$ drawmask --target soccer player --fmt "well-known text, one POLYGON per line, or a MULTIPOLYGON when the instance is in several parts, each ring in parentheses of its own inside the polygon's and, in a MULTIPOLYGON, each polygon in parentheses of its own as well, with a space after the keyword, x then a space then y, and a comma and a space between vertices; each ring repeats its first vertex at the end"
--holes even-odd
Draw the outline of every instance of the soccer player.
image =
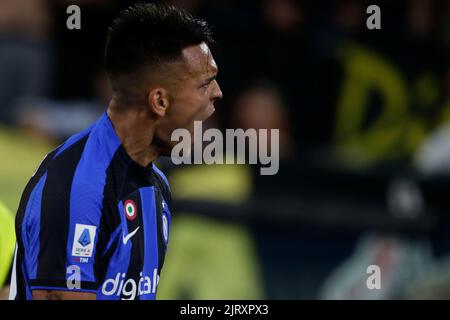
POLYGON ((113 95, 106 111, 100 119, 89 128, 71 138, 47 155, 25 188, 16 217, 17 246, 10 295, 11 299, 154 299, 167 247, 171 217, 171 197, 167 179, 153 163, 160 155, 168 155, 176 142, 171 142, 171 134, 175 128, 184 128, 193 132, 194 122, 206 120, 214 111, 214 102, 223 96, 215 78, 218 70, 209 48, 212 41, 210 30, 206 23, 179 9, 168 5, 138 4, 123 10, 109 28, 105 53, 106 70, 113 90, 113 95))

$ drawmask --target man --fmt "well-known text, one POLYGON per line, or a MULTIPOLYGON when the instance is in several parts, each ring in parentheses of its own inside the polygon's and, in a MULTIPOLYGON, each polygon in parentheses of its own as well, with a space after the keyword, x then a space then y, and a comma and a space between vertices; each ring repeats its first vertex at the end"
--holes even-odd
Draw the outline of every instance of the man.
POLYGON ((206 23, 175 7, 164 5, 138 4, 121 12, 108 31, 105 55, 106 70, 113 90, 113 95, 107 110, 99 120, 88 129, 70 138, 46 157, 24 190, 16 219, 16 230, 18 245, 13 272, 10 299, 155 299, 157 286, 167 247, 169 235, 171 202, 169 187, 165 176, 151 163, 161 155, 168 155, 175 144, 170 138, 173 129, 184 128, 193 132, 194 121, 207 119, 214 111, 214 102, 223 96, 216 81, 217 68, 208 46, 212 41, 210 31, 206 23))
POLYGON ((0 202, 0 301, 8 298, 9 287, 11 267, 13 258, 15 240, 14 233, 14 217, 6 207, 0 202))

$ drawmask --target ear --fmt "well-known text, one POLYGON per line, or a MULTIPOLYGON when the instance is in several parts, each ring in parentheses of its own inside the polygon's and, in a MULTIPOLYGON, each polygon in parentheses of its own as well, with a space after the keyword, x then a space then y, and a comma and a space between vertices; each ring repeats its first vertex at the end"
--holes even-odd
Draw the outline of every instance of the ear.
POLYGON ((148 98, 148 105, 154 114, 161 117, 165 116, 166 113, 169 106, 168 92, 163 88, 158 87, 160 88, 155 88, 151 90, 150 91, 147 98, 148 98))

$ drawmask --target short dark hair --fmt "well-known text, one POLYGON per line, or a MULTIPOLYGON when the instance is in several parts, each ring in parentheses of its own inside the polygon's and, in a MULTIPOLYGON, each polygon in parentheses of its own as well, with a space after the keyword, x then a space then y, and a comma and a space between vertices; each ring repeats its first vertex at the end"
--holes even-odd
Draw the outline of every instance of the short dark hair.
POLYGON ((192 45, 197 45, 204 42, 210 46, 214 43, 211 30, 206 22, 194 16, 182 9, 163 3, 138 3, 121 11, 108 30, 105 51, 105 68, 109 77, 132 74, 144 66, 153 66, 180 58, 183 48, 192 45))

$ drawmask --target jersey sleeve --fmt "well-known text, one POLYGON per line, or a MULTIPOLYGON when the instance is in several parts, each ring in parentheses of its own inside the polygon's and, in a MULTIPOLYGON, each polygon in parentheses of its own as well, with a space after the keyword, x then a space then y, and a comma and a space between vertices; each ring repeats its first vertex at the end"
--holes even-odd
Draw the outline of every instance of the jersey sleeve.
POLYGON ((54 185, 49 185, 49 180, 44 177, 41 182, 42 186, 38 184, 30 198, 27 208, 27 213, 22 229, 22 237, 25 254, 24 267, 31 290, 59 290, 97 293, 99 285, 98 272, 107 261, 103 261, 103 254, 109 240, 110 231, 102 221, 102 197, 94 197, 90 185, 76 185, 67 196, 54 185), (49 190, 46 191, 45 184, 49 190))

